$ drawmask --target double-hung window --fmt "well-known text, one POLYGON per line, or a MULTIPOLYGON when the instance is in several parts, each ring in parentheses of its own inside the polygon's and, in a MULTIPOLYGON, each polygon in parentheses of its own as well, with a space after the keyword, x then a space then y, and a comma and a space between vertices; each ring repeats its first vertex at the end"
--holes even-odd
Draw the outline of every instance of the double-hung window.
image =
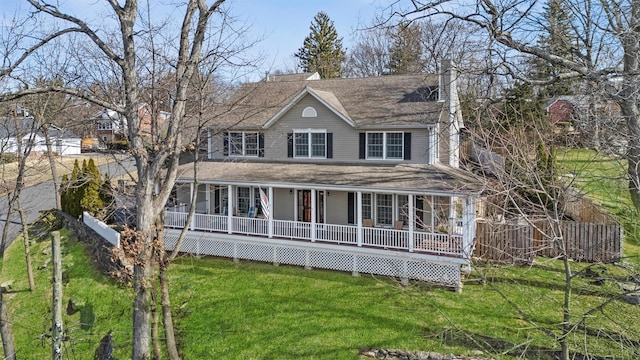
POLYGON ((368 159, 385 159, 400 160, 404 159, 404 132, 368 132, 366 135, 366 148, 367 152, 366 157, 368 159))
POLYGON ((293 141, 294 157, 299 158, 327 158, 327 138, 326 130, 306 129, 308 130, 295 130, 293 134, 293 141))
POLYGON ((228 154, 231 156, 253 156, 257 157, 259 154, 259 134, 256 132, 229 132, 228 137, 228 154))

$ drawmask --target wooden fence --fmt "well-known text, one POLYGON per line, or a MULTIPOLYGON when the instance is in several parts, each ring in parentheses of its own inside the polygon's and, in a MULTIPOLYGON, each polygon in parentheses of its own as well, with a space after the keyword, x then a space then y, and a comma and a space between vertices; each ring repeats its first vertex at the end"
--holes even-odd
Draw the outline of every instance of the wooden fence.
POLYGON ((571 259, 578 261, 610 263, 619 260, 622 255, 622 232, 620 224, 586 223, 581 222, 561 221, 556 232, 560 235, 555 236, 551 224, 546 222, 541 222, 534 225, 528 224, 498 224, 478 221, 477 225, 474 255, 482 260, 510 263, 531 263, 536 256, 553 258, 561 254, 562 241, 555 241, 561 238, 566 245, 567 253, 571 259))

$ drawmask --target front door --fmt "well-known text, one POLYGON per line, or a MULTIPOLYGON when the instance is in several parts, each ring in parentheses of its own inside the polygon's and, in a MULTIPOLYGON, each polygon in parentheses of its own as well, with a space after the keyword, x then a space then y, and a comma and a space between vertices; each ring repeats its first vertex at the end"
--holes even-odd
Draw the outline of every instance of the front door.
MULTIPOLYGON (((298 206, 297 213, 297 220, 304 222, 311 222, 312 217, 312 213, 311 190, 297 190, 297 202, 298 206)), ((317 200, 316 203, 316 217, 317 215, 316 223, 324 223, 324 191, 316 191, 317 200)))

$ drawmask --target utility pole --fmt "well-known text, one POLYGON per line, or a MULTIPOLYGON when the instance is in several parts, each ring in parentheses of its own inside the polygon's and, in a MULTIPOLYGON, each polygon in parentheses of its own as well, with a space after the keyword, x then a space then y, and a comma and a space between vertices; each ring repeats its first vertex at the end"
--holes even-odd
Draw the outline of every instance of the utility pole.
POLYGON ((61 252, 60 247, 60 232, 55 230, 52 234, 52 273, 53 271, 52 280, 53 287, 52 304, 52 360, 62 360, 62 276, 61 252))

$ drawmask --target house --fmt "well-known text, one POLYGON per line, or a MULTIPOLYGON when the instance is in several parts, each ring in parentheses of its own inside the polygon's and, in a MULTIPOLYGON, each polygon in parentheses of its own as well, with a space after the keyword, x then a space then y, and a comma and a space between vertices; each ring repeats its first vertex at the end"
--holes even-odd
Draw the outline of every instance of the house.
POLYGON ((193 253, 345 271, 395 276, 403 280, 416 279, 460 288, 462 275, 469 271, 475 231, 475 201, 483 186, 471 174, 459 169, 459 132, 463 125, 455 84, 455 72, 447 65, 441 75, 405 75, 363 78, 321 80, 316 77, 267 79, 245 85, 218 111, 216 123, 208 129, 208 160, 199 164, 198 178, 194 179, 193 164, 182 165, 171 205, 165 209, 165 241, 167 249, 173 249, 181 229, 187 226, 189 230, 180 251, 193 253), (195 192, 196 213, 191 222, 186 225, 187 211, 195 192))
MULTIPOLYGON (((90 117, 90 122, 95 124, 96 133, 102 145, 125 139, 128 123, 127 119, 114 110, 106 108, 90 117)), ((151 133, 153 111, 151 105, 144 103, 138 104, 138 115, 141 122, 141 132, 150 137, 151 133)), ((168 118, 170 114, 164 111, 157 111, 157 121, 160 129, 168 118)))
MULTIPOLYGON (((23 153, 30 145, 30 153, 34 154, 47 152, 46 139, 42 129, 35 121, 33 117, 27 116, 17 119, 8 118, 0 119, 0 153, 10 153, 15 154, 18 150, 18 142, 16 136, 21 136, 22 149, 23 153)), ((62 129, 50 123, 49 128, 49 135, 52 145, 52 150, 60 156, 80 154, 81 146, 81 139, 70 131, 62 129)))

